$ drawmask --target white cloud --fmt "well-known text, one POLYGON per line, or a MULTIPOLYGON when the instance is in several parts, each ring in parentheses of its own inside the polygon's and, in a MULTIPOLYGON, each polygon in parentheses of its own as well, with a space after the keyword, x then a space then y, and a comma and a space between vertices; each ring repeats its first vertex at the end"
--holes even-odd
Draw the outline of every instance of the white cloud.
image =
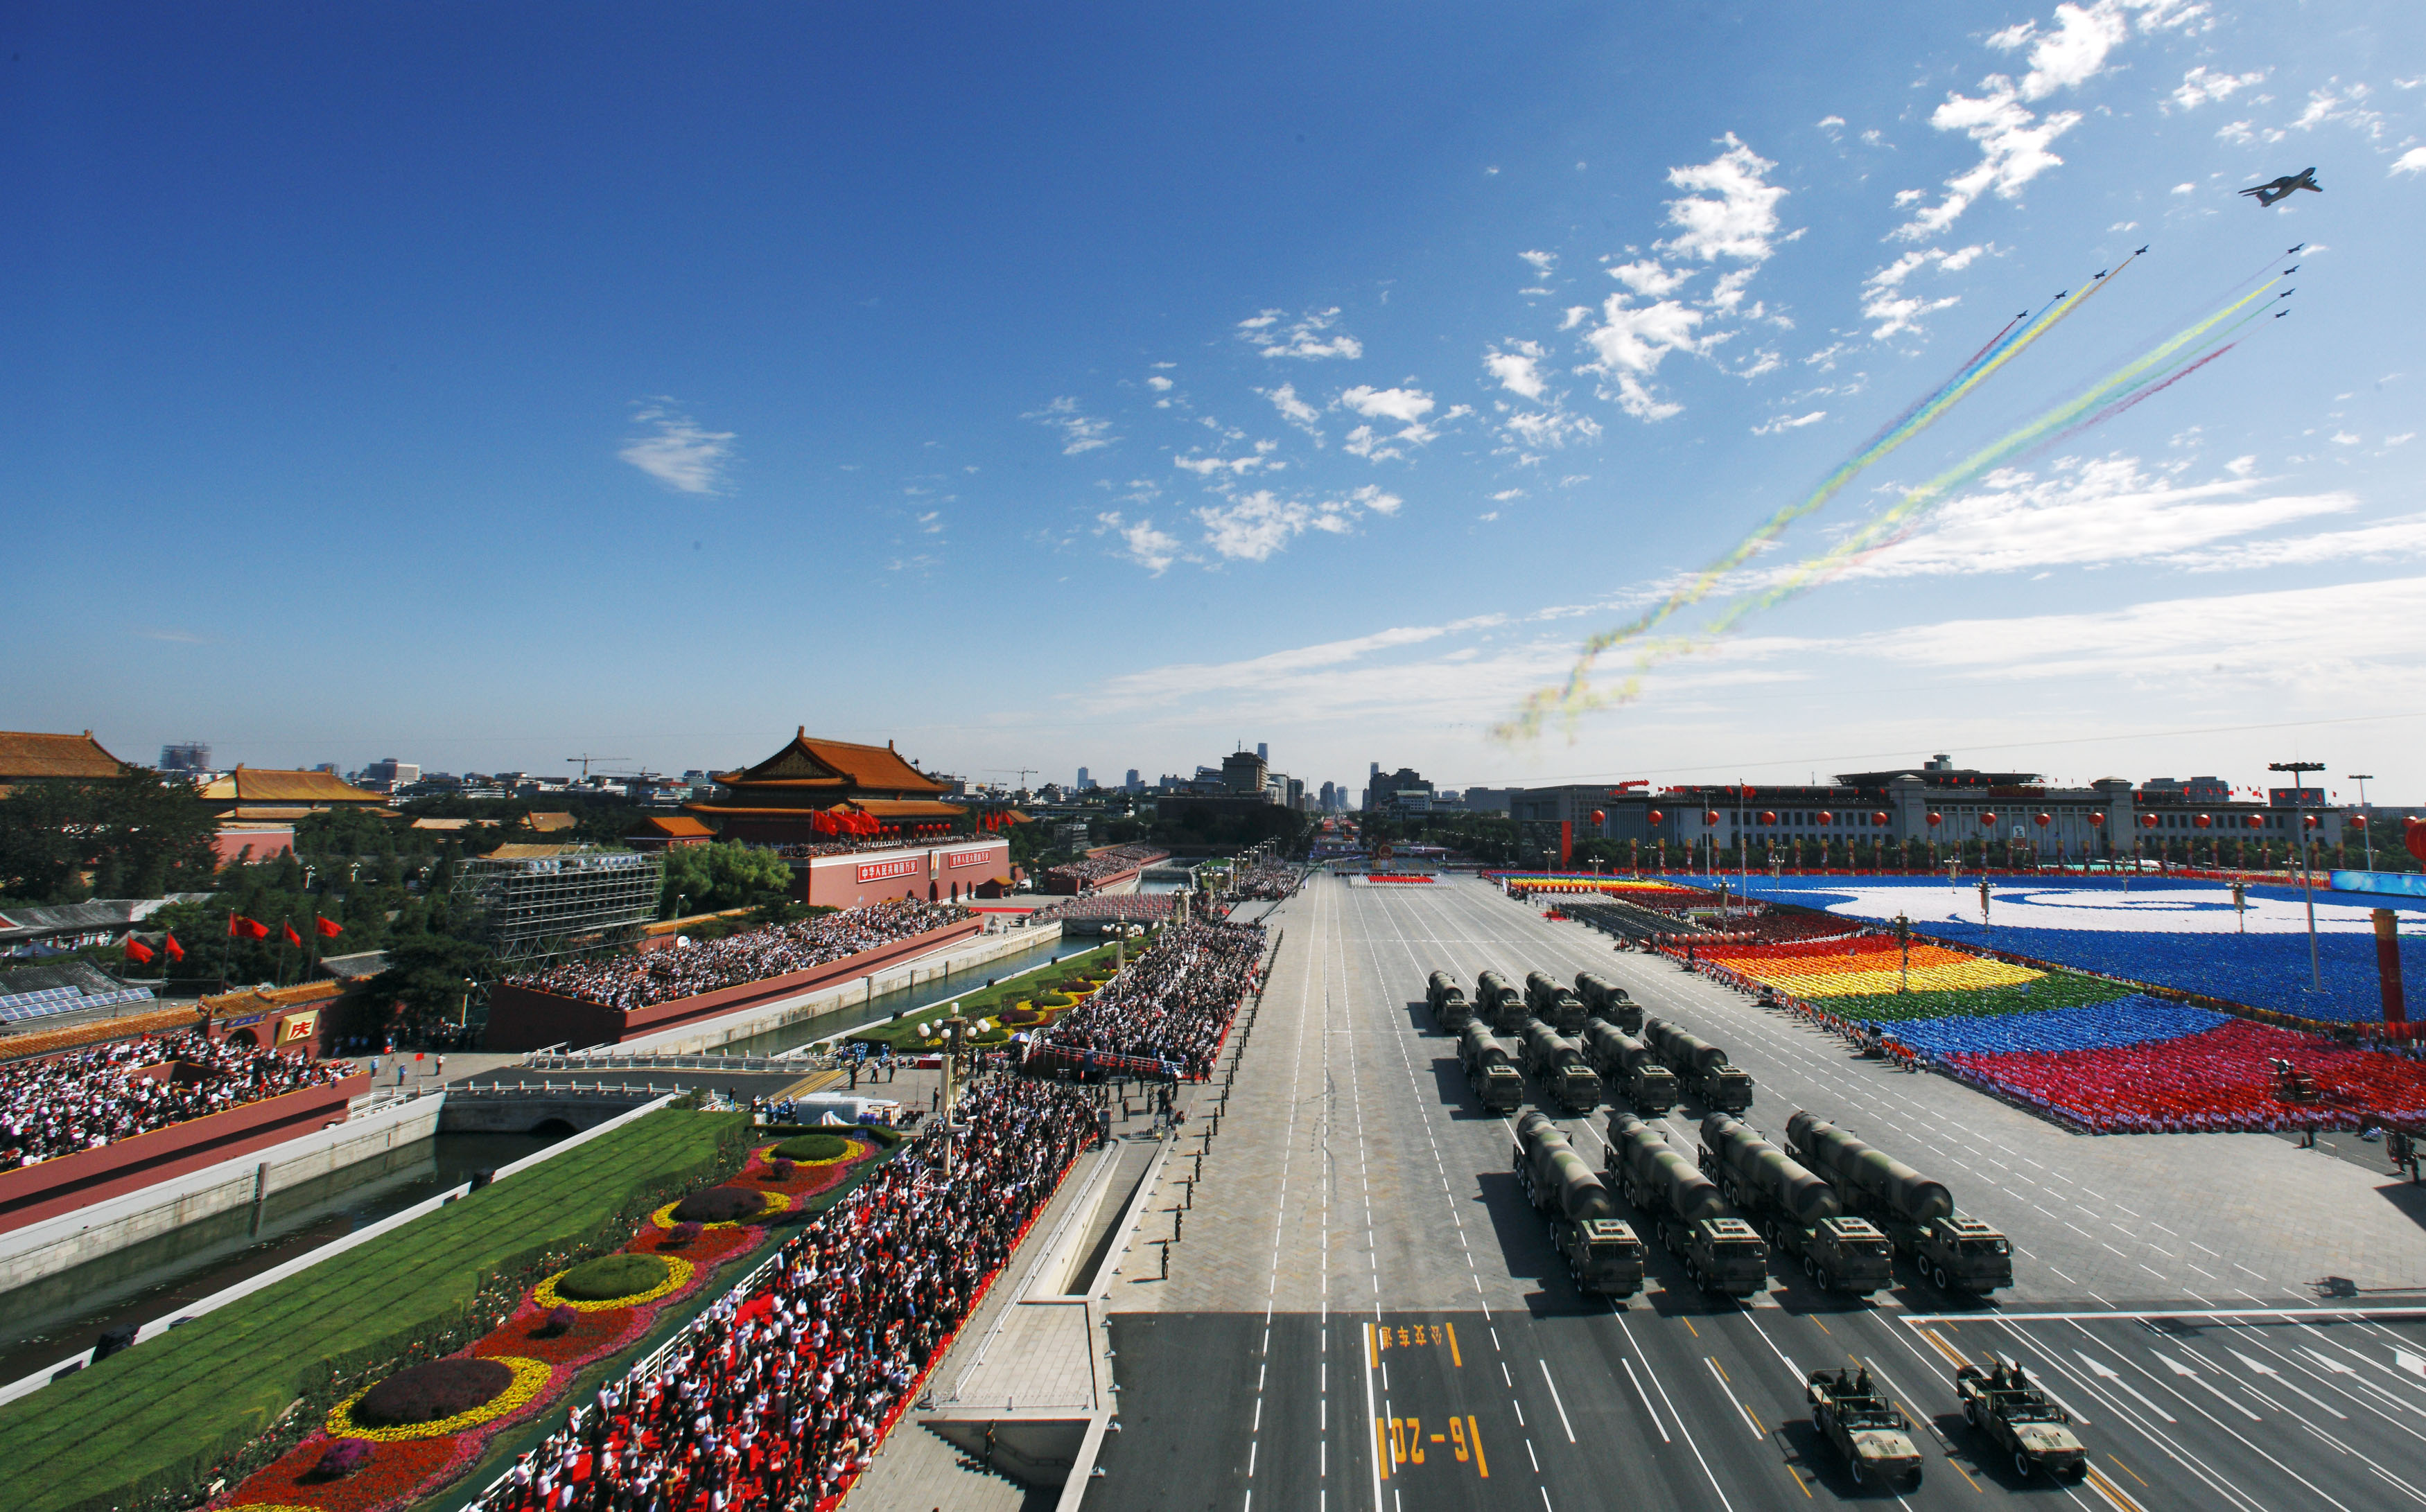
POLYGON ((1123 542, 1124 554, 1155 575, 1159 576, 1179 558, 1181 544, 1177 539, 1156 528, 1151 520, 1127 521, 1117 511, 1099 513, 1097 534, 1115 533, 1123 542))
POLYGON ((1755 435, 1767 435, 1808 426, 1825 419, 1826 410, 1815 410, 1797 417, 1778 417, 1753 428, 1752 433, 1755 435))
POLYGON ((1527 250, 1519 253, 1520 258, 1532 265, 1537 277, 1547 278, 1555 269, 1558 260, 1557 254, 1539 250, 1527 250))
POLYGON ((2196 185, 2192 183, 2186 182, 2175 185, 2170 192, 2176 196, 2187 196, 2195 193, 2196 185))
POLYGON ((1346 535, 1367 512, 1394 515, 1404 501, 1367 484, 1340 498, 1308 502, 1284 498, 1269 489, 1198 508, 1194 515, 1204 527, 1204 545, 1217 556, 1228 560, 1262 561, 1285 548, 1290 539, 1309 529, 1346 535))
POLYGON ((1682 257, 1697 257, 1706 262, 1723 256, 1755 263, 1771 257, 1778 226, 1777 205, 1787 191, 1764 182, 1762 175, 1777 165, 1757 155, 1729 132, 1722 139, 1726 149, 1707 164, 1671 169, 1667 178, 1672 185, 1689 191, 1687 197, 1668 202, 1668 220, 1683 230, 1674 239, 1658 244, 1659 249, 1682 257))
POLYGON ((2426 147, 2411 148, 2391 165, 2389 171, 2394 174, 2426 172, 2426 147))
POLYGON ((1270 456, 1278 443, 1268 440, 1255 442, 1253 454, 1235 458, 1208 457, 1194 455, 1173 457, 1174 466, 1202 477, 1238 476, 1259 470, 1276 471, 1286 464, 1271 460, 1270 456))
POLYGON ((1596 359, 1578 370, 1598 374, 1616 385, 1612 397, 1625 413, 1646 420, 1665 419, 1682 410, 1680 405, 1655 397, 1642 381, 1671 351, 1698 352, 1707 344, 1694 334, 1705 315, 1672 299, 1639 308, 1627 305, 1624 295, 1610 295, 1603 307, 1604 323, 1586 333, 1585 341, 1596 359))
POLYGON ((2215 73, 2203 65, 2186 72, 2180 86, 2172 94, 2173 103, 2185 110, 2193 109, 2206 103, 2224 101, 2240 90, 2262 83, 2270 70, 2259 70, 2243 74, 2215 73))
POLYGON ((2183 488, 2142 471, 2136 458, 2117 458, 2058 465, 2043 475, 2011 470, 1990 475, 1981 490, 1960 497, 1937 511, 1927 530, 1874 553, 1848 571, 1848 576, 1881 577, 1966 575, 2060 566, 2095 567, 2124 562, 2151 562, 2194 570, 2207 567, 2218 543, 2356 507, 2356 499, 2343 492, 2248 497, 2256 481, 2245 475, 2183 488))
POLYGON ((1298 395, 1292 384, 1285 382, 1273 389, 1254 391, 1269 400, 1286 421, 1320 442, 1323 434, 1318 426, 1319 411, 1298 395))
POLYGON ((2067 3, 2057 6, 2054 29, 2041 33, 2034 22, 2027 22, 1992 36, 1988 45, 2008 51, 2030 45, 2030 71, 2022 82, 2021 97, 2035 102, 2062 88, 2078 87, 2102 70, 2110 51, 2128 37, 2128 24, 2120 5, 2103 0, 2086 7, 2067 3))
POLYGON ((1846 125, 1845 118, 1832 114, 1821 119, 1816 124, 1817 128, 1828 133, 1833 137, 1846 125))
POLYGON ((2346 530, 2240 544, 2189 556, 2174 563, 2195 571, 2250 571, 2322 565, 2327 562, 2356 559, 2387 561, 2426 556, 2426 515, 2411 516, 2346 530))
POLYGON ((1984 95, 1974 98, 1952 92, 1933 113, 1930 123, 1939 131, 1962 131, 1981 146, 1981 160, 1975 168, 1944 181, 1945 197, 1891 233, 1896 239, 1917 240, 1942 233, 1983 194, 1992 191, 2008 200, 2018 199, 2022 185, 2063 161, 2048 149, 2051 143, 2081 121, 2078 112, 2060 112, 2041 119, 2021 105, 2011 79, 1993 74, 1983 81, 1984 95))
POLYGON ((1413 424, 1434 408, 1434 398, 1415 388, 1376 389, 1362 385, 1347 390, 1341 396, 1341 403, 1365 417, 1395 420, 1402 424, 1413 424))
POLYGON ((720 491, 726 464, 733 457, 735 433, 707 431, 671 406, 672 400, 661 399, 636 404, 634 421, 650 429, 628 440, 616 456, 677 491, 706 496, 720 491))
POLYGON ((1599 437, 1601 426, 1589 416, 1574 414, 1553 407, 1541 411, 1512 411, 1501 421, 1501 431, 1521 447, 1536 451, 1561 449, 1571 442, 1583 442, 1599 437))
POLYGON ((1607 269, 1610 277, 1618 280, 1635 294, 1651 298, 1658 298, 1673 292, 1694 276, 1693 270, 1670 270, 1655 260, 1642 259, 1607 269))
POLYGON ((1075 397, 1059 396, 1039 410, 1027 413, 1021 417, 1063 432, 1062 453, 1066 456, 1076 456, 1111 444, 1110 421, 1092 418, 1082 413, 1075 397))
POLYGON ((1546 354, 1539 344, 1528 341, 1510 342, 1506 349, 1493 348, 1483 359, 1485 369, 1503 389, 1529 400, 1541 400, 1547 385, 1538 364, 1546 354))
POLYGON ((1336 308, 1305 314, 1284 328, 1280 324, 1286 313, 1270 309, 1238 323, 1240 337, 1259 348, 1267 356, 1317 360, 1333 358, 1354 359, 1362 356, 1361 343, 1350 334, 1334 330, 1341 312, 1336 308))
POLYGON ((2382 119, 2379 113, 2364 108, 2363 103, 2371 93, 2365 84, 2357 82, 2341 88, 2335 79, 2326 86, 2311 91, 2308 104, 2302 115, 2290 123, 2290 129, 2307 131, 2327 123, 2347 121, 2372 136, 2380 134, 2382 119))
POLYGON ((1159 374, 1156 374, 1149 377, 1146 381, 1150 389, 1157 393, 1169 392, 1173 386, 1173 380, 1159 374))

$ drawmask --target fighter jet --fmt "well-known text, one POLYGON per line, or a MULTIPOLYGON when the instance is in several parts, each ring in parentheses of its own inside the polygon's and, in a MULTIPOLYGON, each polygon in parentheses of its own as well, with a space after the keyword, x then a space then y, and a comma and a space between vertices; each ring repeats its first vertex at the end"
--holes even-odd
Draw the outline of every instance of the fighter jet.
POLYGON ((2100 270, 2094 275, 2094 279, 2101 280, 2107 276, 2109 270, 2100 270))
POLYGON ((2299 267, 2299 264, 2292 266, 2282 271, 2287 276, 2297 271, 2299 267))
POLYGON ((2238 191, 2242 196, 2255 197, 2261 207, 2271 206, 2300 188, 2321 192, 2322 187, 2314 181, 2315 167, 2310 167, 2294 175, 2282 176, 2266 184, 2238 191))
POLYGON ((2288 249, 2284 255, 2295 255, 2305 249, 2305 243, 2296 245, 2292 248, 2288 249))
POLYGON ((2149 247, 2144 245, 2134 252, 2134 256, 2144 254, 2149 250, 2149 247))

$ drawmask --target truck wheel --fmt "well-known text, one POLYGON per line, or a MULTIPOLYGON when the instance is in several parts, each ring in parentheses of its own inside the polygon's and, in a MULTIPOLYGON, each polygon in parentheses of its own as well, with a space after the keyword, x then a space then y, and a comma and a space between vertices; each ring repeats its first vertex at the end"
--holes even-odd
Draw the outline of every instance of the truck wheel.
POLYGON ((1850 1462, 1852 1479, 1857 1488, 1867 1488, 1868 1474, 1862 1460, 1856 1456, 1850 1462))
POLYGON ((2031 1475, 2033 1467, 2028 1456, 2017 1449, 2014 1455, 2014 1463, 2017 1474, 2027 1481, 2031 1475))
POLYGON ((1812 1257, 1806 1256, 1803 1260, 1803 1267, 1807 1278, 1816 1281, 1819 1278, 1819 1272, 1816 1261, 1812 1257))
POLYGON ((1976 1398, 1966 1398, 1965 1402, 1965 1411, 1966 1419, 1975 1428, 1979 1425, 1980 1418, 1979 1406, 1976 1398))
POLYGON ((1950 1290, 1948 1271, 1940 1264, 1933 1269, 1931 1279, 1940 1291, 1950 1290))

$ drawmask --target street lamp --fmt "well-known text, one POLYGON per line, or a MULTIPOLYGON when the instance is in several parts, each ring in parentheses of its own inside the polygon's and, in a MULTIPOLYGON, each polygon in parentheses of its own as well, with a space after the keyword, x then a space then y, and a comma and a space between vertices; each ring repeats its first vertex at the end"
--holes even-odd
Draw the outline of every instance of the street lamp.
MULTIPOLYGON (((2360 803, 2363 818, 2369 814, 2364 783, 2373 779, 2374 774, 2351 774, 2349 779, 2359 782, 2360 803)), ((2369 826, 2363 825, 2361 830, 2366 869, 2372 871, 2371 849, 2371 838, 2369 826)))
POLYGON ((2292 830, 2301 847, 2302 874, 2311 956, 2313 989, 2321 991, 2321 978, 2313 898, 2313 880, 2305 836, 2300 823, 2305 819, 2304 779, 2305 773, 2324 770, 2322 762, 2269 763, 2269 771, 2290 771, 2295 777, 2295 797, 2292 830))

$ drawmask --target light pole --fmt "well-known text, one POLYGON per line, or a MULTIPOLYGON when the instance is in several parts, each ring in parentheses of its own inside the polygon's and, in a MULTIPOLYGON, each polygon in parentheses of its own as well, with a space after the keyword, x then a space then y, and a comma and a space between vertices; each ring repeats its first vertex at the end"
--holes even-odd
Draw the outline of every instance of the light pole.
POLYGON ((2306 772, 2324 770, 2322 762, 2269 763, 2269 771, 2290 771, 2295 777, 2295 799, 2291 829, 2300 846, 2304 897, 2305 901, 2312 969, 2312 989, 2321 991, 2321 976, 2313 902, 2313 878, 2302 823, 2305 819, 2304 777, 2306 772))
MULTIPOLYGON (((2371 836, 2368 826, 2362 825, 2361 829, 2365 869, 2372 871, 2371 849, 2371 836)), ((2360 783, 2360 804, 2363 819, 2369 816, 2364 783, 2373 779, 2373 774, 2351 774, 2351 779, 2360 783)))

